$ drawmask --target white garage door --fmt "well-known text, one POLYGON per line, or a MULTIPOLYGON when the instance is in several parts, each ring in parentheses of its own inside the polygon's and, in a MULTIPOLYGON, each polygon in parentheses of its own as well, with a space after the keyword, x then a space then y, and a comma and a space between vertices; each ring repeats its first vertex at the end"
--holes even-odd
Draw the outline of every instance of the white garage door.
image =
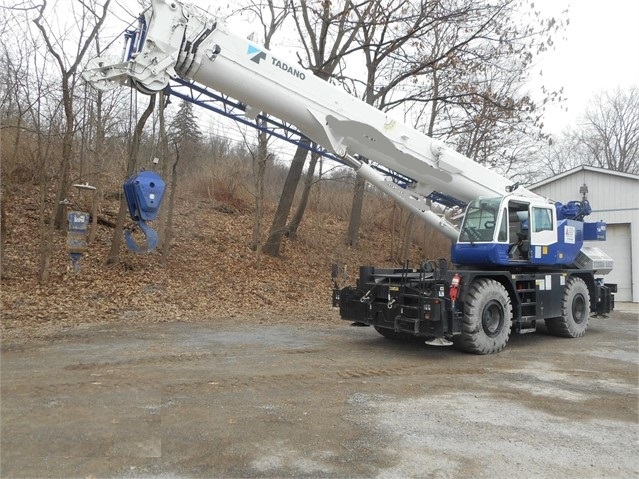
POLYGON ((605 283, 617 283, 618 291, 615 295, 615 301, 632 301, 631 251, 630 224, 608 224, 606 228, 606 242, 600 242, 597 246, 614 259, 614 267, 613 271, 604 277, 605 283))

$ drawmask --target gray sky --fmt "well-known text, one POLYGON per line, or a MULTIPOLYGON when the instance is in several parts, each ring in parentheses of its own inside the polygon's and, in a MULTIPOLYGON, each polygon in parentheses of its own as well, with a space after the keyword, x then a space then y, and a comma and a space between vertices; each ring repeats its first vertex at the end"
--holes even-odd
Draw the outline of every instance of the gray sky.
POLYGON ((603 90, 614 90, 617 86, 626 89, 631 86, 639 86, 639 2, 635 0, 533 0, 537 6, 548 12, 558 11, 569 5, 570 24, 567 30, 565 41, 558 40, 556 50, 545 55, 538 65, 543 72, 542 82, 549 87, 555 89, 563 86, 567 101, 568 113, 554 108, 545 119, 545 123, 552 133, 558 133, 567 126, 576 126, 580 115, 594 95, 603 90))
MULTIPOLYGON (((557 14, 568 7, 570 23, 565 33, 565 38, 555 37, 555 51, 548 52, 538 59, 537 67, 531 72, 531 90, 536 92, 543 83, 551 91, 563 87, 566 99, 561 109, 554 107, 548 110, 544 122, 549 132, 559 134, 564 128, 578 126, 579 117, 595 94, 604 90, 613 90, 617 87, 627 88, 633 85, 639 86, 639 0, 529 0, 546 15, 557 14)), ((211 0, 201 0, 194 2, 216 15, 219 3, 211 0)), ((273 49, 295 58, 291 48, 281 44, 278 39, 273 49)), ((240 24, 235 26, 247 30, 238 34, 249 33, 253 27, 240 24)), ((228 4, 224 2, 223 7, 228 8, 228 4)), ((136 14, 139 9, 132 7, 136 14)))

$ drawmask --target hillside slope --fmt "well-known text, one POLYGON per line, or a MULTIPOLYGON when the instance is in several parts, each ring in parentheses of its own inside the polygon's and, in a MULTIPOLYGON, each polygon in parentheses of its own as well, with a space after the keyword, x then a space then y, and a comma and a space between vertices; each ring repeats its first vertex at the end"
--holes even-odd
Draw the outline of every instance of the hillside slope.
MULTIPOLYGON (((181 197, 176 204, 174 239, 167 266, 160 266, 160 252, 137 256, 122 246, 120 264, 107 267, 104 262, 111 241, 112 229, 100 225, 97 238, 81 261, 81 272, 77 274, 72 271, 66 249, 66 232, 56 232, 55 247, 51 278, 47 284, 38 285, 38 210, 33 188, 25 188, 13 195, 13 201, 7 204, 7 239, 1 286, 3 340, 51 337, 68 328, 91 323, 189 321, 205 321, 221 317, 273 322, 294 318, 303 321, 339 321, 339 316, 331 307, 331 264, 335 261, 347 265, 349 283, 355 282, 359 264, 389 265, 392 238, 388 231, 376 230, 366 232, 358 250, 342 246, 346 223, 334 217, 307 211, 296 240, 285 239, 281 257, 258 256, 249 248, 253 219, 252 212, 225 208, 220 203, 189 197, 181 197)), ((271 219, 268 215, 264 223, 268 229, 271 219)), ((108 208, 117 209, 115 202, 108 208)))

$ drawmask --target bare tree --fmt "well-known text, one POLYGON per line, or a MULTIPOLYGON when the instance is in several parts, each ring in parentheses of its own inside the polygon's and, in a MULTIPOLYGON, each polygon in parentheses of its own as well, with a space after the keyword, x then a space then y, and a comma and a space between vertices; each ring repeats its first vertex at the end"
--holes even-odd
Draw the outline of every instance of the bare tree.
MULTIPOLYGON (((291 163, 278 204, 268 237, 264 245, 263 250, 266 254, 273 256, 278 256, 280 252, 281 242, 286 232, 287 219, 294 200, 296 189, 303 170, 303 168, 308 151, 304 146, 299 146, 296 150, 291 163)), ((301 142, 306 146, 310 146, 310 140, 303 138, 301 142)))
POLYGON ((538 162, 541 166, 539 175, 533 178, 531 182, 551 177, 585 163, 585 158, 579 154, 579 146, 575 141, 575 137, 571 130, 566 129, 559 137, 555 138, 551 137, 551 140, 546 143, 539 146, 538 151, 538 162))
POLYGON ((252 234, 251 247, 256 253, 258 266, 262 249, 262 227, 264 200, 264 183, 266 167, 270 157, 268 150, 268 138, 265 131, 261 130, 258 133, 258 142, 256 155, 252 153, 255 196, 255 204, 254 221, 252 234))
MULTIPOLYGON (((109 4, 111 0, 104 0, 103 5, 95 1, 74 1, 66 12, 71 11, 76 33, 77 42, 72 46, 62 36, 67 32, 55 32, 48 18, 52 14, 61 16, 62 12, 54 12, 48 8, 48 0, 42 0, 41 4, 37 6, 38 15, 33 21, 43 38, 48 51, 53 57, 59 69, 61 77, 62 102, 65 116, 65 127, 62 145, 62 162, 60 172, 60 180, 57 190, 56 205, 57 205, 54 222, 56 228, 60 229, 65 221, 65 205, 62 200, 66 197, 69 187, 69 176, 73 147, 75 115, 73 101, 75 88, 78 78, 77 72, 106 18, 109 4)), ((67 9, 70 5, 66 4, 60 8, 67 9)))
POLYGON ((315 181, 315 171, 320 155, 316 151, 312 151, 311 156, 306 174, 300 199, 296 210, 286 228, 288 234, 291 238, 295 238, 306 208, 309 200, 311 189, 315 181))
MULTIPOLYGON (((133 174, 137 166, 138 157, 145 124, 155 108, 156 94, 149 96, 149 103, 137 122, 131 142, 126 171, 127 177, 133 174)), ((112 241, 106 260, 106 264, 116 264, 119 260, 120 247, 122 242, 124 227, 127 211, 127 205, 126 200, 123 195, 121 198, 116 224, 112 241)))
MULTIPOLYGON (((432 55, 416 55, 410 51, 419 38, 429 34, 440 17, 445 15, 438 11, 441 4, 434 2, 421 2, 413 4, 402 0, 383 2, 379 0, 369 3, 367 12, 362 13, 357 11, 359 19, 358 45, 363 54, 366 71, 365 80, 349 79, 353 90, 367 103, 382 109, 391 108, 408 100, 407 98, 393 99, 394 90, 409 78, 414 79, 431 70, 435 61, 432 55)), ((346 245, 357 246, 358 242, 365 188, 363 179, 358 175, 355 182, 351 210, 346 238, 346 245)), ((407 225, 413 225, 410 217, 407 225)))
MULTIPOLYGON (((263 249, 262 240, 262 227, 264 203, 264 182, 267 164, 271 156, 268 151, 269 136, 264 129, 268 126, 263 119, 256 119, 258 128, 257 141, 257 147, 255 151, 246 143, 252 158, 254 181, 254 188, 255 208, 251 247, 256 252, 258 264, 263 249)), ((290 5, 288 0, 277 2, 273 0, 250 0, 249 4, 239 11, 248 14, 249 19, 258 20, 262 28, 263 44, 265 48, 270 49, 273 38, 280 29, 290 13, 290 5)))
POLYGON ((588 163, 595 166, 621 172, 639 174, 639 87, 634 86, 625 91, 618 88, 613 91, 603 92, 596 95, 587 108, 583 117, 583 125, 577 134, 577 141, 584 147, 588 157, 588 163))
MULTIPOLYGON (((48 203, 49 179, 52 173, 49 166, 58 158, 56 145, 61 127, 59 120, 61 105, 57 92, 42 56, 37 54, 42 46, 42 40, 35 38, 22 20, 33 9, 27 8, 3 10, 3 13, 11 13, 12 24, 16 28, 9 31, 4 31, 2 36, 4 69, 2 75, 3 92, 2 101, 2 144, 4 149, 8 133, 13 133, 9 155, 3 155, 3 166, 3 208, 9 200, 13 182, 35 180, 39 187, 39 268, 38 275, 40 283, 48 281, 53 245, 53 222, 47 220, 49 216, 48 203), (5 36, 10 34, 12 39, 20 39, 17 45, 5 36)), ((5 215, 2 226, 7 227, 5 215)))
MULTIPOLYGON (((357 32, 354 14, 356 5, 351 1, 346 1, 339 5, 335 5, 331 2, 314 3, 304 0, 291 3, 293 15, 305 56, 298 55, 299 63, 320 78, 327 80, 333 78, 345 56, 351 49, 357 32)), ((294 155, 278 206, 264 249, 268 255, 278 256, 282 239, 287 231, 287 222, 308 152, 309 140, 305 139, 294 155)), ((370 2, 362 2, 358 6, 366 10, 363 6, 370 2)))
POLYGON ((17 168, 18 154, 29 113, 33 106, 31 99, 26 100, 23 95, 25 90, 28 91, 30 68, 29 56, 33 55, 34 49, 23 36, 20 48, 15 52, 9 52, 9 42, 2 42, 2 55, 0 59, 0 145, 2 145, 2 173, 0 185, 1 192, 0 207, 0 269, 4 263, 4 245, 7 238, 7 221, 6 206, 12 195, 14 173, 17 168))
MULTIPOLYGON (((166 109, 169 103, 169 96, 163 91, 159 93, 158 117, 159 127, 159 147, 160 153, 161 175, 163 179, 169 179, 169 138, 166 123, 166 109)), ((158 247, 162 249, 171 248, 167 238, 172 235, 169 230, 168 212, 167 208, 162 208, 159 219, 158 236, 158 247)), ((170 199, 174 198, 173 190, 177 183, 177 178, 174 183, 173 177, 169 183, 167 190, 170 199)), ((171 172, 175 174, 177 167, 177 159, 171 172)), ((172 201, 169 201, 170 207, 172 210, 172 201)))
MULTIPOLYGON (((48 1, 41 2, 28 2, 8 7, 23 19, 27 19, 34 11, 36 15, 33 21, 48 52, 53 58, 60 71, 61 91, 61 106, 64 113, 64 120, 61 132, 62 143, 57 174, 59 179, 54 210, 55 220, 49 221, 45 218, 48 185, 47 164, 54 155, 50 155, 51 135, 46 138, 40 133, 46 131, 58 133, 58 125, 55 116, 48 115, 52 121, 43 130, 41 122, 43 111, 57 110, 57 92, 51 95, 44 92, 41 88, 45 83, 39 80, 36 102, 33 109, 34 127, 37 128, 36 154, 41 191, 40 200, 40 259, 39 278, 42 283, 48 280, 52 253, 53 227, 61 228, 65 221, 64 215, 67 195, 75 127, 75 114, 73 102, 74 89, 78 78, 77 70, 106 17, 109 0, 105 4, 101 10, 96 2, 74 2, 70 5, 65 3, 61 8, 65 8, 65 15, 55 10, 58 5, 48 8, 48 1), (63 25, 68 19, 72 19, 72 26, 67 31, 63 25), (56 22, 49 22, 50 17, 56 17, 56 22)), ((23 34, 30 35, 29 29, 25 28, 23 34)), ((42 62, 41 69, 47 64, 42 62)), ((50 77, 50 70, 46 75, 50 77)), ((26 98, 35 98, 30 95, 26 98)))
MULTIPOLYGON (((175 157, 171 170, 171 178, 169 191, 168 206, 166 216, 166 224, 164 232, 164 237, 161 264, 166 266, 171 248, 171 243, 173 232, 172 226, 173 224, 173 217, 177 186, 178 177, 177 170, 180 159, 180 148, 174 143, 175 157)), ((166 157, 165 158, 165 162, 167 162, 166 157)))
MULTIPOLYGON (((84 143, 89 160, 87 169, 82 169, 78 180, 91 183, 96 189, 91 195, 91 203, 88 207, 91 212, 91 223, 88 238, 88 243, 93 243, 96 238, 99 215, 102 205, 105 188, 108 184, 108 177, 105 173, 111 165, 113 159, 109 154, 110 150, 117 159, 127 156, 115 153, 114 142, 118 138, 118 125, 128 123, 125 119, 129 113, 126 109, 126 97, 129 93, 123 89, 115 89, 107 93, 89 87, 85 84, 83 91, 83 101, 80 107, 83 117, 83 132, 87 135, 84 143)), ((98 36, 95 40, 96 55, 101 56, 101 49, 98 36)), ((122 132, 128 136, 129 132, 122 132)))
MULTIPOLYGON (((512 127, 514 117, 522 123, 534 126, 540 117, 529 114, 535 107, 527 96, 516 97, 531 63, 534 52, 543 51, 550 35, 562 26, 562 22, 554 20, 527 25, 517 21, 519 2, 510 0, 479 4, 470 0, 457 0, 450 2, 412 2, 398 0, 387 2, 377 1, 369 22, 362 22, 358 39, 364 54, 367 73, 366 80, 348 79, 353 88, 366 101, 384 110, 402 107, 413 110, 413 120, 423 120, 429 136, 453 137, 467 156, 486 162, 498 149, 492 143, 512 127), (449 135, 435 133, 435 127, 441 116, 449 135)), ((363 197, 361 184, 356 184, 346 244, 356 245, 363 197)))
POLYGON ((576 125, 565 130, 539 149, 538 154, 540 158, 541 171, 535 179, 542 179, 582 165, 588 165, 628 173, 639 174, 639 88, 634 86, 624 90, 618 88, 611 91, 603 91, 595 95, 579 118, 576 125))

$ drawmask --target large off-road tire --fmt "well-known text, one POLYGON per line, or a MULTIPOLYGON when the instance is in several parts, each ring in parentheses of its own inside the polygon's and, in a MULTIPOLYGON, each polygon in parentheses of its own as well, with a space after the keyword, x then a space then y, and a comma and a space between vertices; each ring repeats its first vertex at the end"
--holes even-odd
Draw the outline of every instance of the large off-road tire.
POLYGON ((453 339, 455 344, 461 350, 476 354, 489 354, 496 353, 504 349, 509 339, 512 325, 512 306, 510 298, 504 286, 497 281, 485 278, 474 281, 465 297, 464 312, 461 327, 461 334, 453 339))
POLYGON ((392 329, 375 326, 374 325, 374 329, 381 335, 388 339, 397 340, 411 340, 415 338, 414 336, 408 333, 404 332, 397 332, 392 329))
POLYGON ((588 327, 590 312, 590 298, 588 289, 584 281, 578 277, 572 277, 567 280, 562 301, 562 316, 545 320, 546 327, 549 333, 558 336, 572 338, 580 337, 584 335, 588 327))

